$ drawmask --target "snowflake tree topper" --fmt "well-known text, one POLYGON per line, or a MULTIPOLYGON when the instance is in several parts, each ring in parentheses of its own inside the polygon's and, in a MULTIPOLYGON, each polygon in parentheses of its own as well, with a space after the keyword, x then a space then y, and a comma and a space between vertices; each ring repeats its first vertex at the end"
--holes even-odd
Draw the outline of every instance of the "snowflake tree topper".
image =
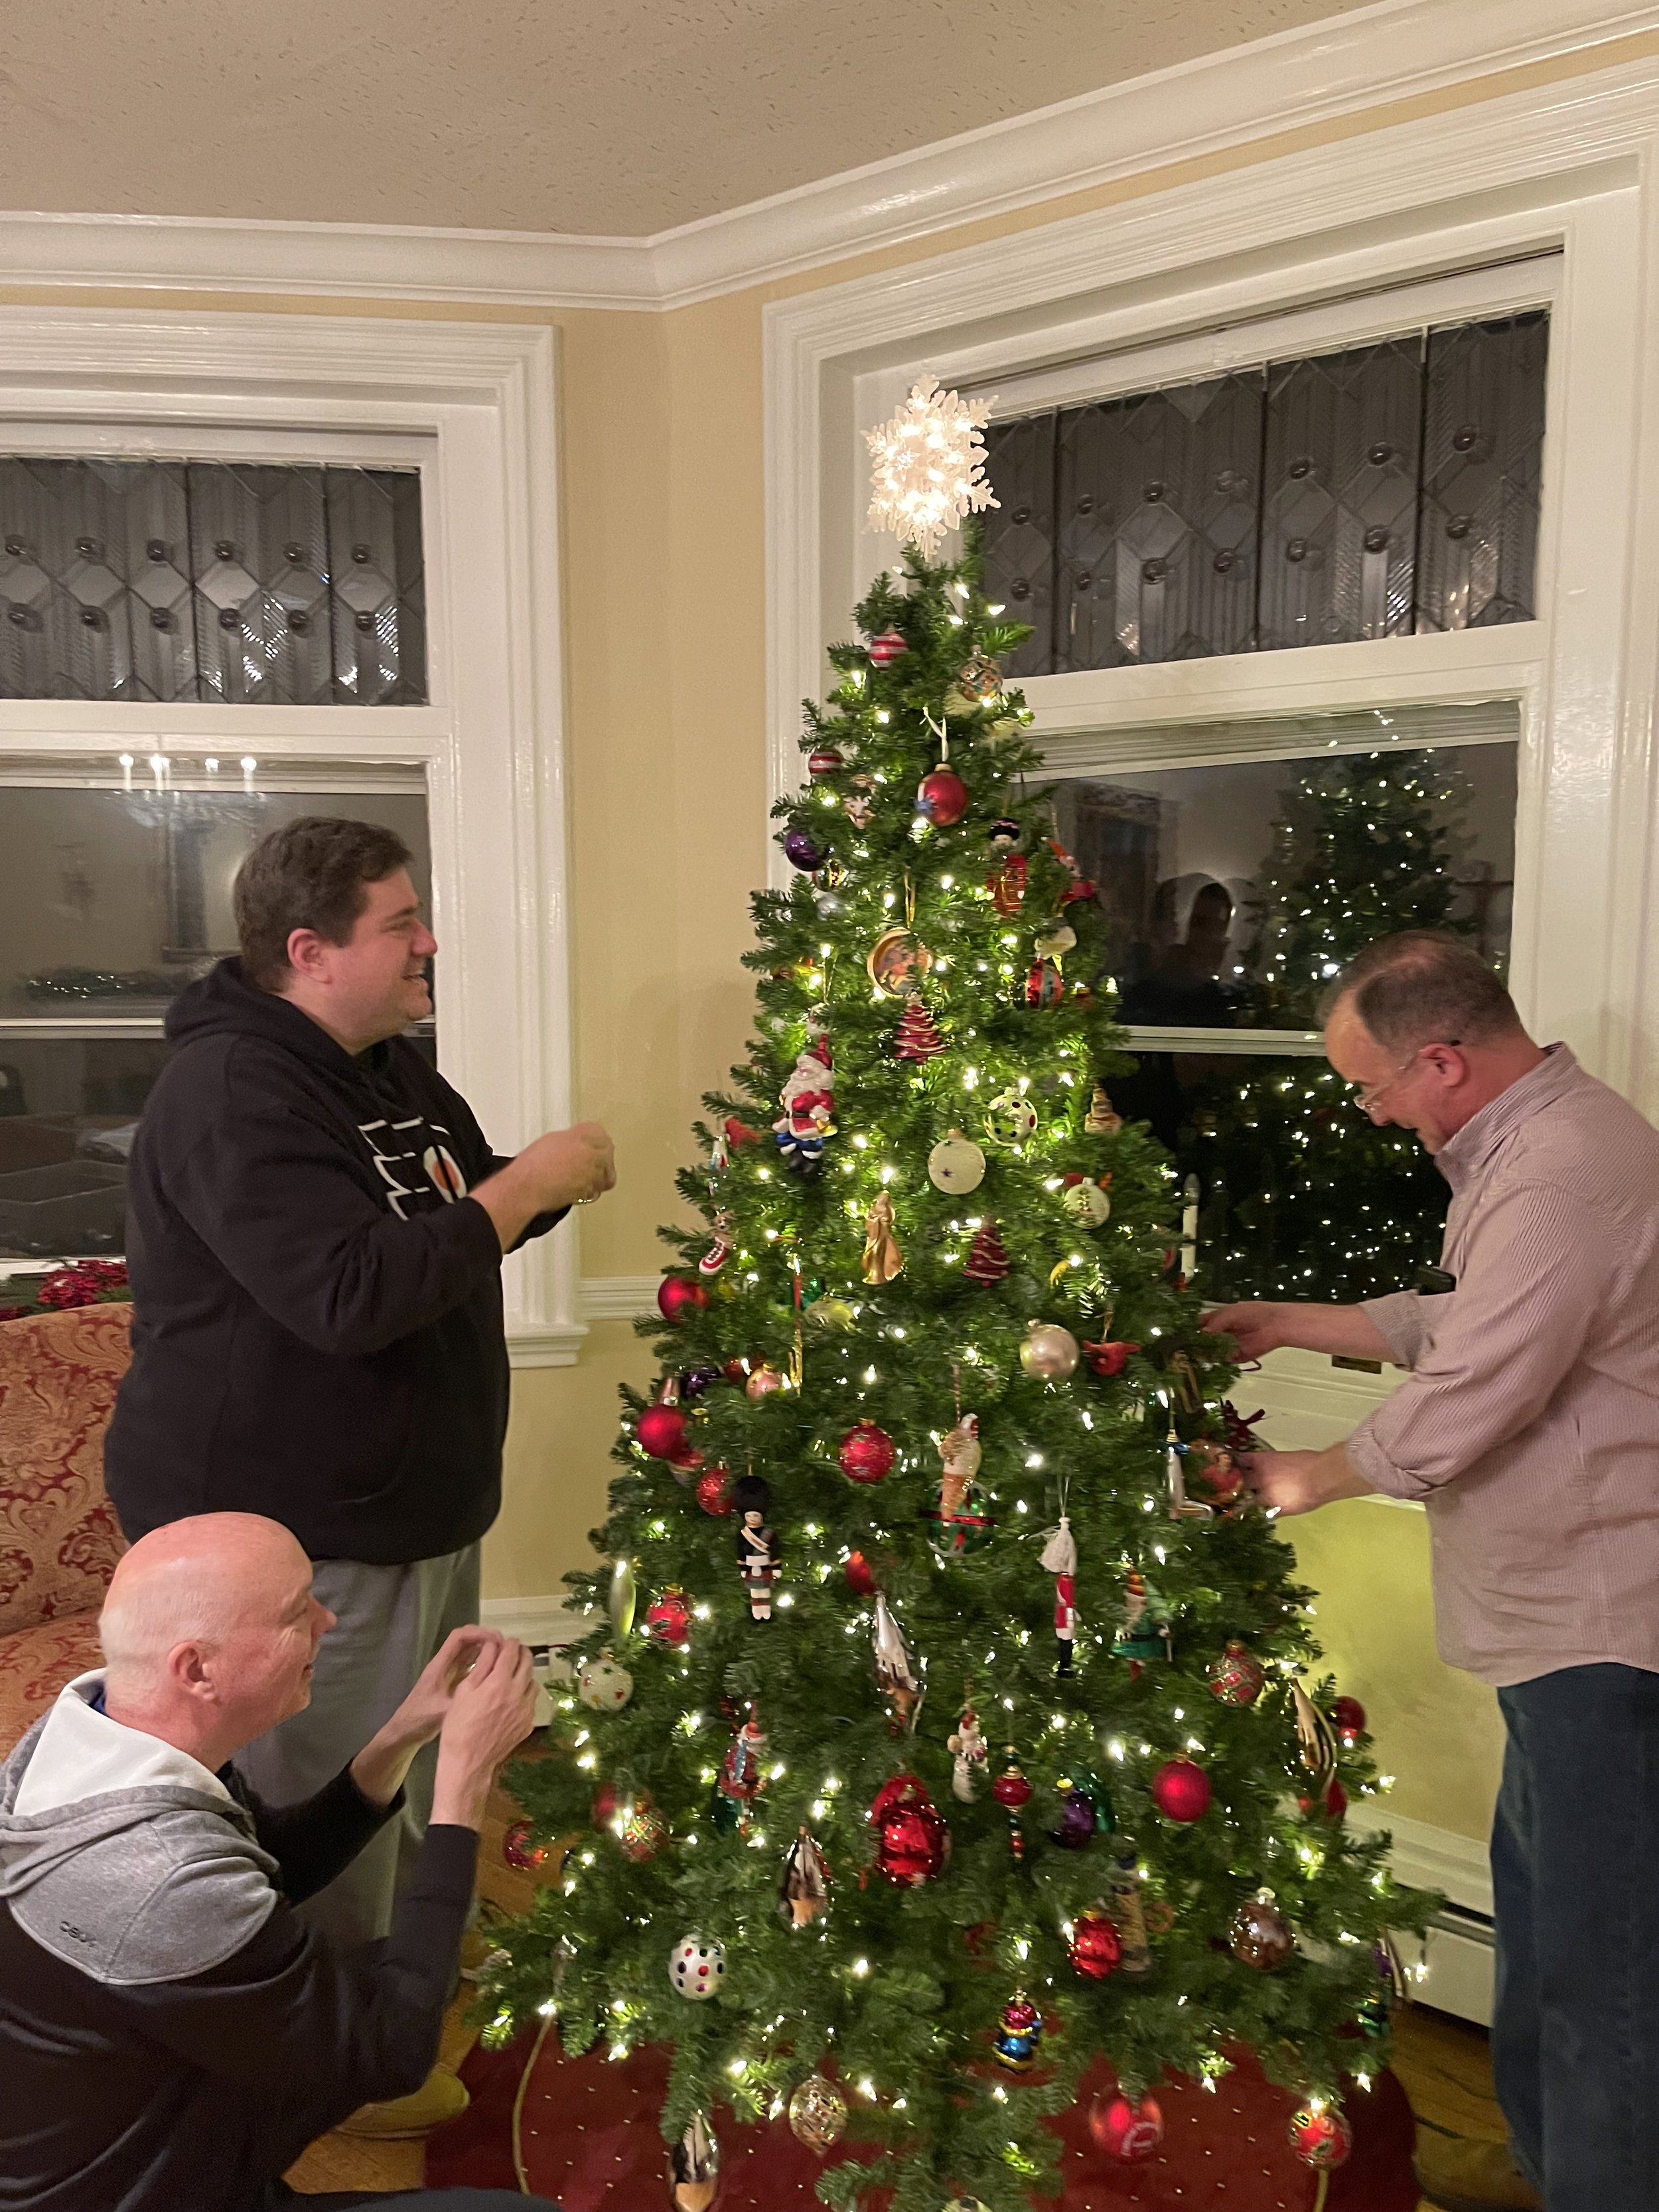
POLYGON ((872 496, 866 526, 873 531, 890 531, 904 544, 914 544, 925 559, 933 559, 945 535, 969 514, 999 506, 984 476, 986 455, 982 431, 988 418, 988 404, 971 406, 928 377, 915 384, 908 399, 889 422, 865 434, 872 455, 872 496))

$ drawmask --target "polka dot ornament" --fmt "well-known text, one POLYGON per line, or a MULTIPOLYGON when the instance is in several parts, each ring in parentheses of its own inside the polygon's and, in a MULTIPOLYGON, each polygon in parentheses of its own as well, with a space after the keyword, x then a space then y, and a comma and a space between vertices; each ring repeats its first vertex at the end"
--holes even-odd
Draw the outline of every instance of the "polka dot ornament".
POLYGON ((722 1984, 726 1972, 726 1951, 722 1945, 695 1933, 683 1939, 671 1953, 668 1977, 679 1996, 695 2002, 713 1998, 722 1984))

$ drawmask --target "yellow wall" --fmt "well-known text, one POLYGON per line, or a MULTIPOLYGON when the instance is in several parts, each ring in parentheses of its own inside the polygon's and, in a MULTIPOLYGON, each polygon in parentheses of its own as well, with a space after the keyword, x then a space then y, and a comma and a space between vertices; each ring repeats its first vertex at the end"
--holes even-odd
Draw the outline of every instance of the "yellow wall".
MULTIPOLYGON (((609 1123, 618 1140, 621 1187, 582 1220, 584 1275, 644 1275, 658 1266, 652 1227, 673 1212, 672 1171, 685 1160, 698 1097, 742 1050, 750 996, 738 957, 749 941, 747 892, 764 878, 763 577, 761 320, 766 301, 1264 160, 1303 147, 1659 52, 1650 35, 1279 137, 665 315, 591 311, 488 310, 453 304, 74 291, 76 304, 549 323, 560 333, 579 1111, 609 1123)), ((1478 1833, 1492 1777, 1491 1700, 1440 1667, 1428 1640, 1423 1528, 1412 1516, 1357 1506, 1336 1509, 1308 1526, 1300 1545, 1310 1579, 1322 1588, 1321 1630, 1340 1672, 1379 1722, 1385 1758, 1402 1776, 1399 1810, 1478 1833)), ((506 1510, 486 1552, 487 1588, 497 1597, 555 1593, 602 1513, 618 1381, 645 1376, 647 1358, 624 1323, 596 1326, 579 1367, 517 1376, 506 1510)), ((58 304, 63 293, 37 286, 0 294, 15 303, 58 304)))

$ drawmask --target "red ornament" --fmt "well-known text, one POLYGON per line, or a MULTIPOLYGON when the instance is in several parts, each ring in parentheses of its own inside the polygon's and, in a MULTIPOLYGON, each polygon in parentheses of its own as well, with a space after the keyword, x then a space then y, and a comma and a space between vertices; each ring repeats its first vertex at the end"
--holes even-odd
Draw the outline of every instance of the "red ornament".
POLYGON ((708 1305, 709 1293, 702 1283, 691 1278, 671 1275, 664 1278, 659 1286, 657 1303, 664 1319, 672 1324, 678 1324, 688 1317, 690 1313, 705 1309, 708 1305))
POLYGON ((780 1370, 763 1363, 748 1373, 744 1385, 746 1396, 752 1401, 758 1401, 781 1389, 784 1378, 780 1370))
POLYGON ((882 1786, 872 1805, 872 1817, 877 1833, 877 1868, 883 1878, 897 1887, 918 1887, 939 1875, 950 1852, 949 1832, 921 1781, 914 1775, 900 1774, 882 1786))
POLYGON ((653 1457, 672 1462, 683 1460, 690 1449, 686 1417, 678 1405, 661 1403, 645 1407, 639 1417, 635 1436, 642 1449, 653 1457))
POLYGON ((872 640, 867 648, 869 659, 879 669, 884 669, 909 650, 908 641, 895 629, 891 629, 872 640))
POLYGON ((591 1821, 595 1827, 603 1829, 611 1826, 623 1801, 622 1794, 614 1784, 606 1783, 600 1785, 593 1798, 590 1809, 591 1821))
POLYGON ((916 795, 916 809, 939 827, 952 826, 962 820, 970 804, 970 796, 967 786, 953 769, 943 766, 922 779, 916 795))
POLYGON ((1208 1808, 1212 1797, 1212 1787, 1206 1772, 1194 1762, 1183 1755, 1172 1759, 1161 1766, 1152 1778, 1151 1793, 1158 1809, 1168 1818, 1185 1824, 1198 1820, 1208 1808))
POLYGON ((1118 1929, 1103 1907, 1091 1906, 1075 1916, 1067 1943, 1068 1955, 1076 1972, 1085 1978, 1102 1981, 1119 1967, 1122 1958, 1122 1942, 1118 1929))
POLYGON ((987 884, 996 912, 1009 919, 1017 915, 1023 904, 1027 885, 1029 865, 1024 854, 1010 854, 1000 867, 988 876, 987 884))
POLYGON ((632 1863, 641 1864, 653 1859, 669 1834, 666 1825, 648 1798, 642 1793, 625 1814, 617 1837, 624 1856, 632 1863))
POLYGON ((1011 1756, 1004 1771, 993 1784, 992 1793, 998 1802, 1011 1813, 1016 1813, 1029 1802, 1032 1794, 1032 1785, 1011 1756))
POLYGON ((893 1466, 896 1450, 892 1438, 872 1421, 862 1418, 842 1441, 838 1455, 841 1468, 850 1480, 861 1484, 872 1484, 883 1480, 893 1466))
POLYGON ((714 1517, 728 1516, 733 1509, 730 1493, 731 1476, 729 1468, 720 1464, 702 1475, 696 1486, 696 1501, 702 1510, 714 1517))
POLYGON ((1340 1695, 1333 1702, 1331 1717, 1345 1748, 1353 1748, 1366 1729, 1367 1717, 1364 1707, 1357 1698, 1340 1695))
POLYGON ((1129 1358, 1142 1349, 1140 1344, 1124 1341, 1103 1341, 1095 1345, 1085 1344, 1083 1349, 1091 1371, 1104 1377, 1115 1377, 1122 1372, 1129 1358))
POLYGON ((847 1583, 854 1593, 866 1596, 872 1595, 878 1587, 872 1569, 862 1552, 855 1550, 851 1552, 844 1564, 844 1574, 847 1583))
POLYGON ((724 1131, 729 1144, 739 1146, 749 1144, 758 1144, 763 1141, 762 1133, 744 1122, 737 1116, 730 1116, 724 1122, 724 1131))
POLYGON ((1209 1681, 1212 1694, 1223 1704, 1234 1706, 1250 1706, 1261 1694, 1267 1680, 1265 1669, 1240 1640, 1233 1639, 1226 1644, 1221 1656, 1209 1668, 1209 1681))
POLYGON ((945 1050, 945 1042, 927 1008, 919 995, 910 996, 898 1029, 895 1048, 896 1058, 914 1062, 923 1062, 945 1050))
POLYGON ((506 1830, 502 1841, 502 1856, 506 1864, 523 1871, 533 1871, 543 1866, 549 1857, 548 1847, 533 1844, 532 1839, 532 1824, 529 1819, 520 1819, 513 1822, 506 1830))
POLYGON ((1164 2127, 1161 2109, 1154 2098, 1146 2094, 1134 2105, 1121 2093, 1095 2099, 1087 2118, 1090 2135, 1096 2145, 1108 2154, 1125 2163, 1140 2162, 1152 2157, 1164 2141, 1164 2127))
POLYGON ((736 1358, 724 1363, 721 1370, 723 1376, 728 1382, 740 1386, 745 1384, 750 1372, 749 1363, 744 1358, 736 1358))
POLYGON ((1352 2148, 1352 2131, 1340 2110, 1317 2101, 1298 2109, 1291 2117, 1288 2130, 1290 2142, 1299 2160, 1316 2170, 1332 2170, 1346 2162, 1352 2148))
POLYGON ((647 1631, 654 1641, 672 1647, 682 1646, 688 1639, 691 1618, 690 1605, 683 1589, 672 1584, 650 1602, 646 1613, 647 1631))
POLYGON ((1063 994, 1063 981, 1058 966, 1052 960, 1040 959, 1030 967, 1025 981, 1024 994, 1026 1004, 1033 1006, 1048 1007, 1058 1003, 1063 994))
POLYGON ((814 777, 819 777, 830 774, 844 764, 844 756, 833 746, 824 746, 814 750, 808 757, 809 773, 814 777))
POLYGON ((964 1268, 966 1279, 988 1287, 1004 1279, 1010 1272, 1011 1263, 995 1220, 987 1217, 983 1221, 973 1241, 964 1268))

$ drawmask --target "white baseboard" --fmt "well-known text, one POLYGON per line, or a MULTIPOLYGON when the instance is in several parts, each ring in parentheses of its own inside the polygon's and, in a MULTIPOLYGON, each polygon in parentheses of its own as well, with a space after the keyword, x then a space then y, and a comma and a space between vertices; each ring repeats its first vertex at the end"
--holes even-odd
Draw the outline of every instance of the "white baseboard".
POLYGON ((1407 1935, 1400 1939, 1413 2000, 1486 2027, 1492 2016, 1495 1955, 1492 1923, 1492 1896, 1486 1846, 1480 1841, 1404 1817, 1391 1817, 1368 1806, 1350 1815, 1356 1826, 1392 1833, 1391 1869, 1401 1884, 1440 1891, 1448 1906, 1431 1925, 1425 1944, 1407 1935))

